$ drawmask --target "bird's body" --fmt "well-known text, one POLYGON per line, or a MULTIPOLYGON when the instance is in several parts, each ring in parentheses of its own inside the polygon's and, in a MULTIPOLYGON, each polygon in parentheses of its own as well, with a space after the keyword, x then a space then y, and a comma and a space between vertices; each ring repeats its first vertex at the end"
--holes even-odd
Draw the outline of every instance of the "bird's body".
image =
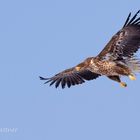
POLYGON ((81 64, 84 64, 84 68, 88 69, 90 71, 94 73, 96 73, 100 75, 104 75, 108 76, 119 75, 117 76, 124 75, 128 75, 126 74, 130 73, 130 71, 125 65, 117 63, 112 61, 106 60, 101 60, 97 57, 89 57, 91 58, 87 58, 84 62, 79 64, 76 67, 75 65, 75 69, 76 71, 80 71, 80 68, 83 68, 83 67, 81 67, 81 64), (85 64, 86 62, 86 66, 85 64))
POLYGON ((129 15, 122 29, 116 33, 102 51, 95 57, 90 57, 85 60, 81 63, 72 68, 63 71, 50 78, 46 78, 40 77, 41 80, 48 80, 44 83, 49 83, 50 81, 50 85, 56 84, 55 85, 56 89, 61 83, 62 88, 65 88, 65 86, 71 87, 72 85, 76 85, 81 84, 85 82, 85 80, 91 80, 95 79, 100 76, 106 76, 110 79, 120 83, 122 87, 127 87, 126 83, 122 82, 121 83, 120 77, 123 76, 128 76, 131 80, 135 80, 135 74, 136 72, 140 72, 140 62, 138 58, 134 55, 138 50, 140 47, 140 17, 136 18, 137 15, 140 11, 138 11, 130 20, 131 12, 129 15))
POLYGON ((97 73, 101 75, 111 76, 116 75, 125 75, 126 72, 127 74, 127 68, 125 67, 126 68, 122 67, 124 68, 120 67, 123 65, 116 65, 118 64, 112 61, 106 60, 98 60, 98 58, 94 58, 96 59, 91 59, 90 65, 91 69, 90 70, 95 73, 97 73))

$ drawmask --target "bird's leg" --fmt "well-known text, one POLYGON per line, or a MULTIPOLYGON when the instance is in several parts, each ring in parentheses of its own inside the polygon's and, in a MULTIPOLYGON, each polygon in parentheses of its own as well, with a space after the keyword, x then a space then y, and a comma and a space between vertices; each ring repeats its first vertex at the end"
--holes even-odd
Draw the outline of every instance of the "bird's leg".
POLYGON ((136 80, 136 79, 135 75, 131 73, 131 74, 128 75, 129 79, 132 80, 136 80))
POLYGON ((119 76, 108 76, 108 78, 117 82, 119 82, 121 87, 127 87, 127 84, 126 83, 121 81, 119 76))

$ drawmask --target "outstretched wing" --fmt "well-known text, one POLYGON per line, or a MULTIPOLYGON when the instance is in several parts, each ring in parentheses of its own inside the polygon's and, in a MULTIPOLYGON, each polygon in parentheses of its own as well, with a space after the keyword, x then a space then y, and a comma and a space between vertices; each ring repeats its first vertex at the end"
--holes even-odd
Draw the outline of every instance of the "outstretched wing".
POLYGON ((131 13, 129 15, 123 27, 119 32, 115 34, 106 46, 100 53, 98 56, 101 59, 120 60, 126 58, 130 57, 129 58, 133 57, 134 53, 136 53, 140 47, 140 17, 138 18, 136 18, 140 10, 130 19, 131 13))
POLYGON ((46 80, 45 84, 48 83, 50 83, 50 86, 54 84, 55 84, 56 89, 60 84, 63 87, 61 88, 65 88, 66 84, 68 88, 69 87, 76 85, 81 84, 85 82, 85 80, 91 80, 95 79, 101 75, 91 72, 88 68, 88 60, 86 60, 82 63, 81 63, 75 67, 65 70, 61 72, 50 78, 46 78, 40 77, 41 80, 46 80))

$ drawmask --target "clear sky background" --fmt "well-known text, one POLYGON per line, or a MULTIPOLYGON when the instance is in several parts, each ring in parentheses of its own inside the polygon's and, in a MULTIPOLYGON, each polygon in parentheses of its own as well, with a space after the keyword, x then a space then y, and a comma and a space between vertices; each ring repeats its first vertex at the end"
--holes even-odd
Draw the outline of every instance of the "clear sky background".
POLYGON ((95 56, 103 49, 105 45, 110 39, 123 25, 130 11, 134 13, 140 9, 140 0, 135 0, 131 1, 127 0, 116 0, 118 1, 108 0, 105 1, 101 0, 48 0, 4 0, 0 2, 0 88, 0 129, 5 128, 18 128, 17 133, 12 133, 0 132, 0 140, 7 140, 88 140, 140 140, 140 75, 137 75, 137 81, 130 81, 127 77, 122 80, 128 83, 128 88, 121 88, 118 83, 114 82, 103 77, 96 80, 87 82, 84 84, 67 89, 62 90, 61 88, 56 89, 43 84, 43 81, 39 80, 38 76, 44 76, 49 77, 64 69, 74 66, 89 56, 95 56))

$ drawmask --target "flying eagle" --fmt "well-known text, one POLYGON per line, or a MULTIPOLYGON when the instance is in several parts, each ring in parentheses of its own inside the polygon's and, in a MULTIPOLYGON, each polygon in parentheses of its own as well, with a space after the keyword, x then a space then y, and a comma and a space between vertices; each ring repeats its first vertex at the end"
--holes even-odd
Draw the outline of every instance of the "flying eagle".
POLYGON ((102 51, 95 57, 90 57, 74 67, 65 70, 61 72, 50 78, 46 78, 40 77, 41 80, 46 80, 45 83, 50 83, 50 86, 54 84, 56 88, 60 85, 64 88, 65 88, 67 84, 68 89, 72 86, 81 84, 85 82, 87 80, 92 80, 97 78, 101 76, 107 76, 108 78, 117 82, 123 87, 126 87, 127 85, 126 83, 121 81, 120 77, 122 76, 126 76, 130 78, 132 80, 136 80, 135 73, 140 72, 140 60, 136 57, 135 53, 137 52, 140 47, 140 17, 137 18, 138 13, 140 13, 140 9, 131 19, 131 13, 129 13, 129 14, 122 29, 117 32, 111 39, 102 51))

